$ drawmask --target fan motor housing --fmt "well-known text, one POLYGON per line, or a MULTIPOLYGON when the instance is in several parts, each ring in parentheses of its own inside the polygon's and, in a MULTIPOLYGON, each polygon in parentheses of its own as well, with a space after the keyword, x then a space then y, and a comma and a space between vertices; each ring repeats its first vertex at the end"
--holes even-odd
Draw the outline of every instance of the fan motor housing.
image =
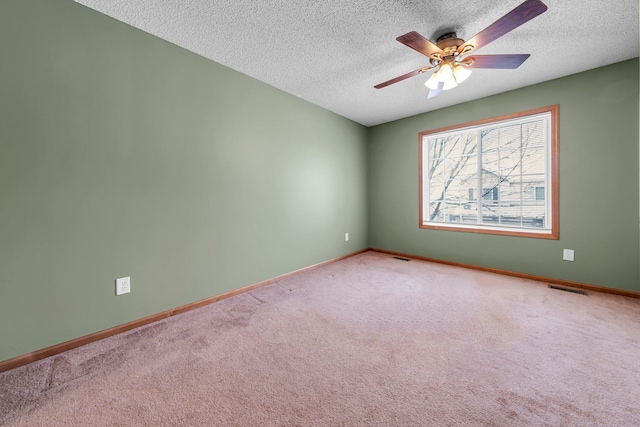
POLYGON ((454 32, 450 32, 442 35, 438 38, 436 43, 437 47, 444 51, 448 55, 455 55, 455 52, 457 52, 458 47, 464 44, 464 40, 457 37, 457 34, 454 32))

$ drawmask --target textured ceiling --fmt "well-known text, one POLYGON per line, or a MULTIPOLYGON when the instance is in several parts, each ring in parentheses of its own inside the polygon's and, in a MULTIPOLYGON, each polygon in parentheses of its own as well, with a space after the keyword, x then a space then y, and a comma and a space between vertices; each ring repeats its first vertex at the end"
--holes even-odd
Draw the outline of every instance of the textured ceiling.
POLYGON ((428 100, 425 85, 429 72, 378 90, 374 85, 427 65, 426 57, 396 41, 396 37, 414 30, 433 41, 444 32, 454 31, 465 41, 520 4, 524 0, 447 0, 194 0, 76 0, 77 2, 348 118, 368 126, 379 124, 637 57, 639 50, 639 0, 541 0, 549 7, 546 12, 479 50, 477 54, 528 53, 532 56, 517 70, 490 70, 476 69, 468 80, 456 88, 428 100))

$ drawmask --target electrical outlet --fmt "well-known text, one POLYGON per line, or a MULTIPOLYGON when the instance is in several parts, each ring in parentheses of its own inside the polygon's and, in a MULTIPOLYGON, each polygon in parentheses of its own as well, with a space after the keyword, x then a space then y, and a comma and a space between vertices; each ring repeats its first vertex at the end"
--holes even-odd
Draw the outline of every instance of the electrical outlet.
POLYGON ((124 278, 120 278, 116 279, 116 296, 124 294, 130 293, 130 277, 122 277, 124 278))
POLYGON ((564 249, 563 252, 563 260, 568 261, 574 261, 574 250, 570 249, 564 249))
POLYGON ((347 233, 349 232, 345 233, 345 241, 349 241, 349 233, 347 233))

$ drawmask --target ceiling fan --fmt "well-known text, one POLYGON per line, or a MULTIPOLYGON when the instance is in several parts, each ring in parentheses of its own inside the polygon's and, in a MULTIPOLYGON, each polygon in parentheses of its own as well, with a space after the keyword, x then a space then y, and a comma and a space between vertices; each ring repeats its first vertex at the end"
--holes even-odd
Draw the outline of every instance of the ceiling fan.
POLYGON ((414 31, 400 36, 396 40, 428 57, 431 65, 410 72, 374 86, 377 90, 433 69, 437 69, 425 84, 430 90, 427 98, 433 98, 445 90, 455 87, 469 76, 472 68, 499 69, 516 69, 531 55, 525 54, 468 55, 539 15, 547 10, 547 6, 539 0, 527 0, 467 41, 458 38, 455 32, 451 32, 444 34, 438 38, 435 44, 414 31))

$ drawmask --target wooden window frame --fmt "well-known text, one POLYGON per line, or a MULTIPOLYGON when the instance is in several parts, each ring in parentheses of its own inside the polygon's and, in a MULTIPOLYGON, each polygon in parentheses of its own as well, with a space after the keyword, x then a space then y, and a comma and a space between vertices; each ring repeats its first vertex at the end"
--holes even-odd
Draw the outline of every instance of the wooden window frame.
POLYGON ((471 122, 420 132, 419 136, 419 228, 423 229, 452 231, 511 236, 559 240, 559 188, 560 184, 559 175, 559 104, 550 106, 471 122), (424 156, 423 149, 423 141, 425 136, 433 134, 482 126, 495 122, 518 119, 522 117, 550 112, 550 142, 549 153, 551 157, 550 162, 550 172, 551 194, 550 200, 551 206, 551 228, 542 232, 534 232, 529 229, 518 230, 493 228, 489 226, 471 225, 440 225, 424 222, 424 193, 423 160, 424 156))

